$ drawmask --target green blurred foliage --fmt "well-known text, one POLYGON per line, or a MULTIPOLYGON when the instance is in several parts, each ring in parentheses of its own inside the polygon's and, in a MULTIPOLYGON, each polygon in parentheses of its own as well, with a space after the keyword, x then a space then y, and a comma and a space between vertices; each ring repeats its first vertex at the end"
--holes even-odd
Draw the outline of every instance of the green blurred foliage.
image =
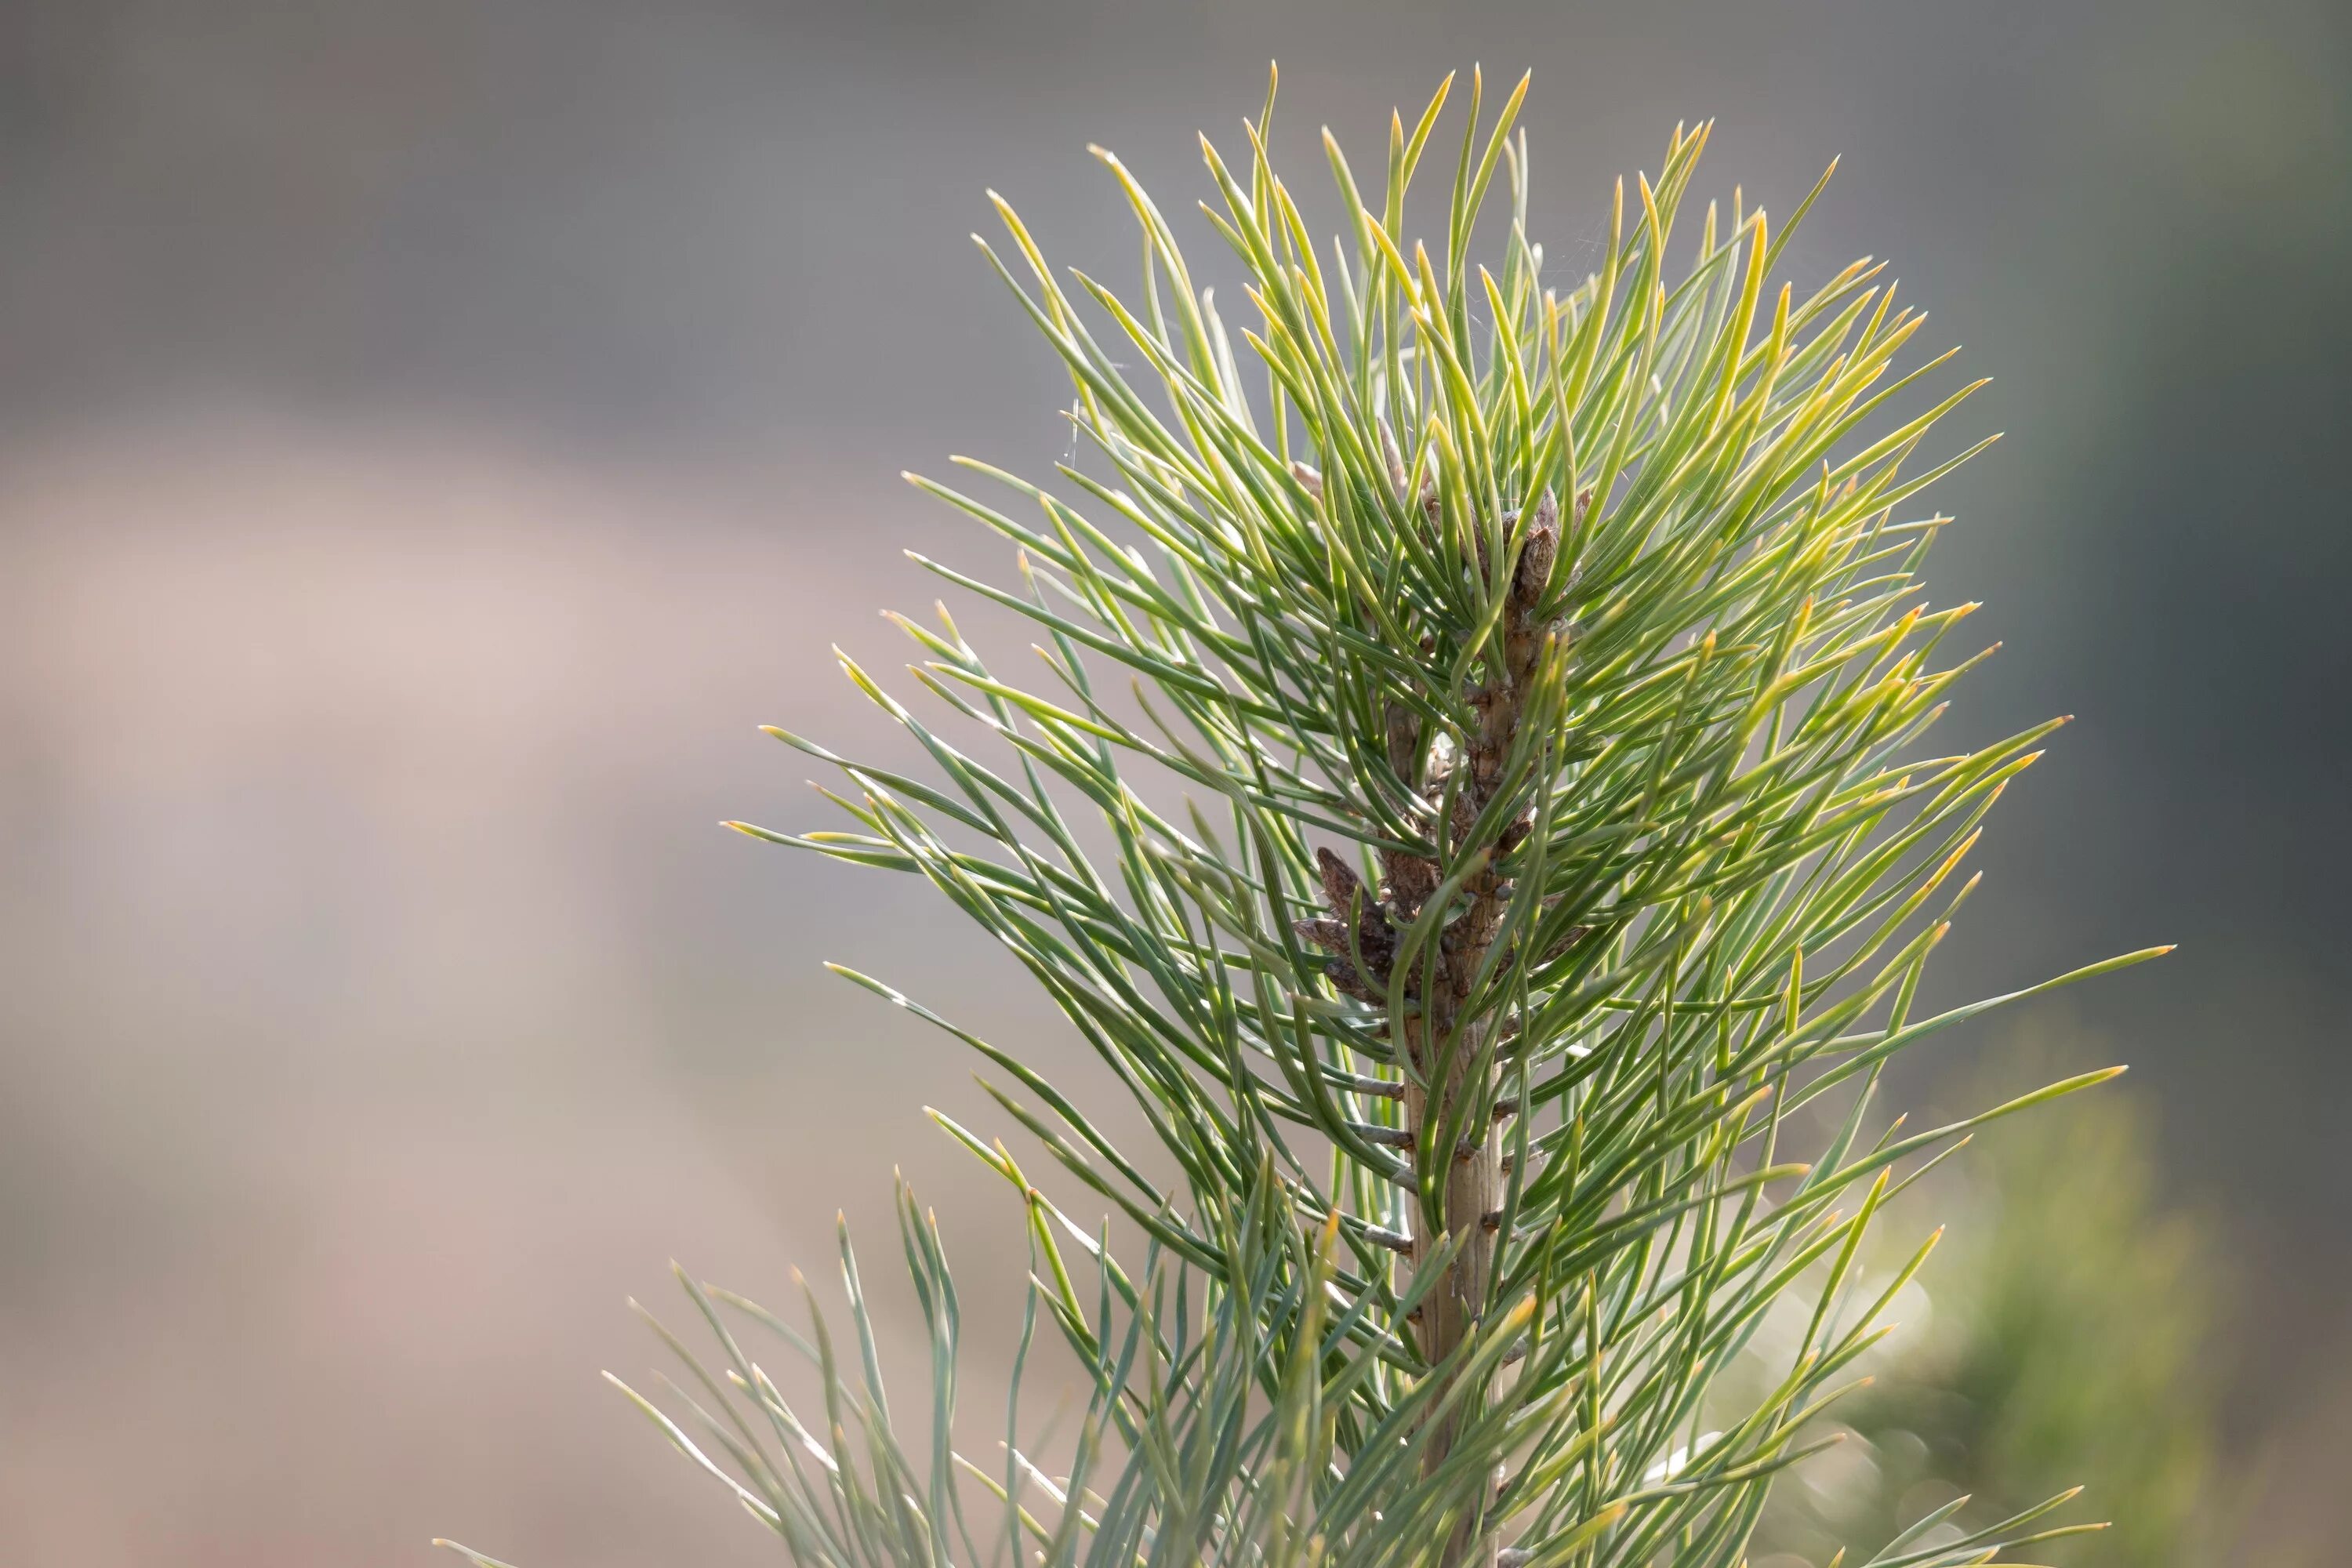
MULTIPOLYGON (((2222 1486, 2215 1428, 2220 1376, 2215 1350, 2226 1268, 2206 1217, 2167 1205, 2158 1187, 2158 1133, 2150 1108, 2120 1086, 2078 1100, 2068 1114, 1993 1131, 1968 1155, 1940 1211, 1958 1215, 1916 1297, 1896 1307, 1906 1323, 1874 1357, 1872 1380, 1837 1410, 1848 1439, 1779 1487, 1757 1541, 1757 1568, 1785 1559, 1822 1563, 1842 1542, 1862 1557, 1922 1514, 1965 1493, 1972 1499, 1953 1523, 1985 1523, 2032 1503, 2055 1481, 2082 1485, 2092 1516, 2114 1521, 2109 1531, 2050 1545, 2048 1558, 2069 1568, 2153 1568, 2216 1561, 2222 1486)), ((2039 1072, 2074 1056, 2030 1040, 2001 1065, 2039 1072)))

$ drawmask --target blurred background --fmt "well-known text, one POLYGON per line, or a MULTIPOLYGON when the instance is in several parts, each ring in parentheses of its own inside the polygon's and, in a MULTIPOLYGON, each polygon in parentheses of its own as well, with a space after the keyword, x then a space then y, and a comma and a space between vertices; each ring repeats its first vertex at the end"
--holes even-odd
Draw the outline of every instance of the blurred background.
POLYGON ((1822 1504, 1867 1513, 1926 1470, 2095 1469, 2184 1512, 2105 1562, 2174 1562, 2198 1530, 2236 1562, 2338 1563, 2352 1526, 2352 1162, 2346 1161, 2352 542, 2344 478, 2352 321, 2352 12, 2315 1, 1972 5, 894 4, 15 0, 0 26, 0 1559, 23 1565, 422 1563, 436 1533, 541 1567, 768 1561, 774 1544, 686 1471, 594 1373, 656 1359, 623 1298, 671 1296, 666 1259, 781 1298, 794 1259, 822 1274, 840 1205, 884 1248, 892 1165, 940 1203, 983 1330, 1014 1301, 1008 1211, 918 1111, 975 1100, 956 1046, 821 972, 825 957, 882 973, 1000 1042, 1060 1061, 1071 1049, 1017 976, 914 884, 830 868, 718 830, 722 816, 802 826, 824 808, 757 722, 869 742, 828 644, 894 668, 898 641, 872 611, 931 598, 901 546, 998 571, 1000 552, 897 480, 958 450, 1036 472, 1067 451, 1057 370, 964 238, 1003 189, 1062 261, 1124 280, 1136 246, 1089 140, 1116 147, 1202 251, 1196 128, 1232 144, 1279 58, 1276 154, 1319 202, 1321 123, 1365 158, 1448 68, 1532 68, 1537 228, 1559 278, 1582 275, 1616 174, 1655 166, 1677 119, 1719 119, 1700 192, 1788 210, 1833 154, 1843 169, 1790 254, 1801 278, 1875 253, 1991 387, 1950 435, 2011 434, 1940 492, 1957 514, 1930 576, 2007 650, 1961 693, 1968 736, 2082 715, 1996 817, 1979 892, 1934 983, 1948 1001, 2168 940, 2177 956, 1937 1047, 1912 1097, 1971 1104, 2053 1058, 2135 1064, 2109 1108, 1995 1142, 1959 1201, 1966 1243, 1913 1377, 1941 1415, 1861 1414, 1877 1468, 1822 1504), (2054 1428, 2009 1400, 2002 1367, 2040 1363, 2085 1391, 2054 1428))

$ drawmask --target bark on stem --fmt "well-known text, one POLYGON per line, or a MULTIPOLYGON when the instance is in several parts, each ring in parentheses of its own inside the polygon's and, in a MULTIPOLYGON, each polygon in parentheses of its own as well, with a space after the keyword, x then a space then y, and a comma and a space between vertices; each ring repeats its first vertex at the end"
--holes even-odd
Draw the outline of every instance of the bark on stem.
MULTIPOLYGON (((1441 1194, 1440 1213, 1422 1216, 1416 1268, 1442 1267, 1444 1275, 1423 1298, 1419 1339, 1430 1362, 1442 1363, 1476 1331, 1499 1236, 1486 1231, 1485 1218, 1504 1205, 1505 1181, 1495 1116, 1477 1113, 1498 1098, 1483 1047, 1496 1020, 1487 1016, 1455 1027, 1461 1006, 1497 934, 1510 889, 1492 865, 1466 886, 1467 908, 1443 937, 1434 995, 1423 997, 1419 1021, 1402 1031, 1419 1070, 1402 1098, 1424 1190, 1433 1184, 1441 1194), (1428 1257, 1444 1237, 1465 1237, 1450 1262, 1439 1266, 1428 1257), (1460 1127, 1466 1149, 1444 1133, 1449 1123, 1460 1127)), ((1520 721, 1548 629, 1537 620, 1559 550, 1557 505, 1549 491, 1538 504, 1515 566, 1497 651, 1486 686, 1471 695, 1481 722, 1464 746, 1459 830, 1493 799, 1520 721)), ((1443 1555, 1448 1568, 1495 1563, 1498 1542, 1465 1520, 1443 1555)), ((1433 1469, 1450 1455, 1462 1414, 1459 1406, 1429 1438, 1424 1467, 1433 1469)), ((1423 862, 1390 867, 1392 889, 1410 884, 1435 885, 1439 868, 1423 862)), ((1496 848, 1507 851, 1516 826, 1496 848)))
MULTIPOLYGON (((1433 803, 1451 795, 1454 815, 1439 858, 1383 850, 1380 889, 1368 889, 1349 863, 1326 847, 1316 851, 1328 916, 1297 921, 1297 934, 1329 955, 1325 969, 1336 989, 1368 1004, 1385 1001, 1398 979, 1413 1009, 1391 1026, 1413 1065, 1400 1095, 1406 1126, 1401 1142, 1412 1151, 1418 1190, 1436 1195, 1417 1215, 1412 1238, 1397 1234, 1393 1244, 1409 1250, 1423 1293, 1418 1314, 1418 1343, 1433 1365, 1445 1362, 1476 1331, 1501 1236, 1486 1227, 1504 1203, 1506 1164, 1496 1126, 1518 1110, 1498 1097, 1487 1046, 1507 1040, 1509 1022, 1491 1011, 1468 1018, 1463 1012, 1499 932, 1513 891, 1501 866, 1530 829, 1526 810, 1478 845, 1465 838, 1496 796, 1553 629, 1541 616, 1560 544, 1557 505, 1547 490, 1522 537, 1482 685, 1464 695, 1479 719, 1462 741, 1448 780, 1423 780, 1426 738, 1408 704, 1391 705, 1385 721, 1391 765, 1433 803), (1437 938, 1435 963, 1396 976, 1401 933, 1413 926, 1449 874, 1484 851, 1485 867, 1454 889, 1463 905, 1437 938), (1436 1263, 1434 1249, 1449 1235, 1463 1238, 1448 1263, 1436 1263)), ((1494 1563, 1496 1542, 1466 1518, 1442 1554, 1446 1568, 1494 1563)), ((1465 1413, 1458 1409, 1428 1436, 1425 1464, 1430 1471, 1447 1461, 1465 1413)), ((1423 502, 1435 527, 1433 489, 1423 502)))

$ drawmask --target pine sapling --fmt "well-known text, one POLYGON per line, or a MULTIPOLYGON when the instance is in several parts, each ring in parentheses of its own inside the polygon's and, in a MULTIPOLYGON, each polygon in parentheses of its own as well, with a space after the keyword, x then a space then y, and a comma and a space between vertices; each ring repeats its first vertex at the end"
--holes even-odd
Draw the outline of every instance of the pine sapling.
MULTIPOLYGON (((1666 255, 1710 127, 1676 130, 1655 178, 1618 185, 1592 272, 1554 287, 1529 223, 1524 78, 1488 122, 1475 73, 1440 234, 1414 243, 1404 206, 1454 79, 1412 123, 1393 116, 1377 188, 1325 137, 1339 235, 1326 247, 1266 156, 1273 96, 1233 163, 1204 139, 1207 224, 1244 272, 1251 324, 1229 331, 1160 209, 1115 156, 1097 151, 1141 228, 1142 277, 1129 294, 1055 268, 1002 198, 1010 251, 981 247, 1072 377, 1079 455, 1042 485, 967 458, 958 486, 909 477, 1013 547, 1011 584, 917 561, 963 594, 1033 624, 1046 671, 1027 684, 994 671, 943 610, 936 628, 905 619, 929 717, 843 656, 848 678, 929 756, 919 777, 770 731, 841 774, 845 829, 751 836, 927 880, 1025 967, 1098 1059, 1158 1149, 1136 1157, 1039 1069, 875 977, 838 971, 969 1045, 1024 1152, 933 1112, 1017 1205, 1034 1266, 1003 1421, 958 1421, 959 1304, 936 1223, 902 1187, 898 1225, 932 1353, 925 1429, 890 1405, 847 1232, 840 1251, 858 1353, 845 1357, 811 1297, 807 1332, 729 1292, 684 1280, 719 1349, 709 1366, 672 1336, 691 1387, 643 1411, 810 1568, 1181 1563, 1520 1568, 1740 1564, 1775 1474, 1797 1462, 1934 1237, 1890 1278, 1864 1278, 1857 1251, 1893 1198, 1979 1125, 2114 1076, 2087 1073, 1946 1127, 1910 1132, 1873 1103, 1895 1055, 1990 1008, 2154 956, 2143 951, 1933 1016, 1914 1009, 1926 963, 1976 881, 1958 873, 1990 807, 2057 724, 1945 755, 1922 744, 1969 660, 1939 658, 1971 606, 1929 607, 1916 573, 1945 517, 1921 512, 1920 493, 1976 450, 1914 461, 1965 385, 1897 421, 1889 408, 1949 358, 1897 369, 1921 322, 1868 260, 1802 287, 1777 278, 1798 219, 1706 205, 1678 273, 1666 255), (1020 1399, 1036 1339, 1061 1340, 1090 1395, 1083 1420, 1047 1437, 1020 1399), (1717 1384, 1772 1313, 1801 1329, 1777 1385, 1735 1405, 1717 1384), (751 1345, 806 1360, 824 1413, 805 1420, 751 1345)), ((2064 1495, 1980 1530, 1935 1510, 1871 1561, 1879 1567, 1960 1563, 2091 1525, 2044 1525, 2064 1495)))

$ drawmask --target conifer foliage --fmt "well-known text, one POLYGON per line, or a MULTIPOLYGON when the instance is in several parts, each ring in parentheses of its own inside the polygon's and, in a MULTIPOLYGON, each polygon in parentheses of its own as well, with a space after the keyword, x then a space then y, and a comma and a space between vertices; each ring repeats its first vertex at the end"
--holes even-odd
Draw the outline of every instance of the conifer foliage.
MULTIPOLYGON (((948 619, 898 622, 919 650, 912 706, 845 656, 847 677, 929 755, 919 777, 771 732, 837 772, 845 827, 747 835, 925 880, 1007 949, 1069 1019, 1160 1147, 1139 1155, 1033 1065, 965 1031, 913 976, 845 975, 976 1051, 1006 1136, 934 1118, 1006 1187, 1034 1262, 1012 1408, 996 1418, 957 1407, 958 1299, 936 1223, 902 1191, 902 1250, 933 1346, 924 1408, 889 1398, 845 1231, 846 1341, 810 1298, 804 1326, 688 1279, 709 1337, 673 1396, 632 1399, 809 1568, 1195 1563, 1370 1568, 1740 1563, 1775 1473, 1793 1464, 1933 1237, 1891 1279, 1862 1279, 1857 1249, 1893 1198, 1975 1126, 2113 1076, 2087 1073, 1949 1126, 1911 1132, 1873 1104, 1891 1058, 1991 1006, 2154 956, 2141 952, 1934 1016, 1914 1009, 1924 966, 1975 880, 1959 871, 1989 809, 2058 724, 1946 755, 1924 743, 1969 659, 1944 657, 1969 606, 1930 608, 1916 574, 1941 526, 1918 497, 1968 456, 1921 451, 1969 385, 1930 402, 1941 357, 1900 368, 1921 321, 1869 260, 1808 285, 1777 281, 1797 211, 1681 214, 1709 127, 1676 130, 1655 176, 1618 187, 1591 274, 1555 287, 1529 220, 1524 79, 1491 119, 1474 74, 1440 234, 1416 243, 1404 213, 1454 82, 1391 134, 1370 184, 1325 132, 1339 234, 1325 245, 1266 155, 1273 97, 1233 158, 1203 140, 1207 224, 1246 270, 1249 325, 1228 328, 1160 209, 1114 155, 1097 153, 1140 226, 1142 274, 1128 292, 1050 265, 1009 204, 994 201, 1010 246, 981 247, 1072 377, 1079 457, 1040 483, 961 458, 958 481, 912 480, 1010 545, 1007 581, 920 565, 1036 627, 1043 673, 1001 673, 948 619), (1799 1314, 1797 1350, 1761 1402, 1726 1409, 1713 1386, 1770 1311, 1799 1314), (1092 1399, 1043 1454, 1018 1384, 1057 1341, 1092 1399), (761 1358, 806 1358, 824 1407, 797 1409, 761 1358)), ((1970 1563, 2049 1534, 2060 1499, 1967 1536, 1938 1510, 1872 1560, 1877 1568, 1970 1563)))

